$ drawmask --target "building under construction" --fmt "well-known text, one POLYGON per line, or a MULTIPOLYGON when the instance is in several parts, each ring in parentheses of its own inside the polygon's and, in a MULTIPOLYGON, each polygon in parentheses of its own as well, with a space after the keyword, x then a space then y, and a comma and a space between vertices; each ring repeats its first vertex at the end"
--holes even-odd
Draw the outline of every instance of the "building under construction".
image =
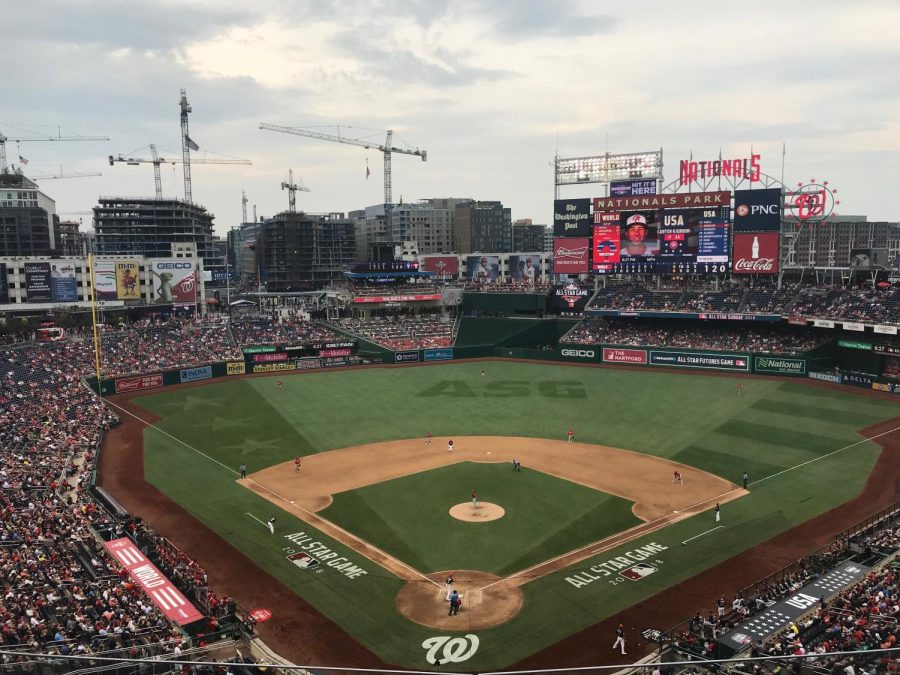
POLYGON ((48 256, 59 254, 60 224, 57 214, 54 200, 42 193, 35 182, 17 172, 0 173, 0 257, 48 256))
POLYGON ((139 255, 149 258, 172 257, 183 257, 179 253, 193 250, 196 257, 212 262, 222 256, 213 247, 213 215, 202 206, 178 200, 126 197, 99 197, 98 205, 94 207, 95 252, 100 255, 139 255))

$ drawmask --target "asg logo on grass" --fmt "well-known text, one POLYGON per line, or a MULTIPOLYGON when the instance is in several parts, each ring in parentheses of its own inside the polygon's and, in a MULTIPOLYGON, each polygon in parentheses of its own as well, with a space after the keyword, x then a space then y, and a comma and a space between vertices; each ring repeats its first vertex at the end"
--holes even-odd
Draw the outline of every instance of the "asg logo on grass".
POLYGON ((423 648, 427 650, 425 658, 429 664, 435 664, 437 659, 441 665, 466 661, 476 653, 480 643, 479 638, 474 634, 467 634, 463 637, 439 636, 427 638, 422 644, 423 648))

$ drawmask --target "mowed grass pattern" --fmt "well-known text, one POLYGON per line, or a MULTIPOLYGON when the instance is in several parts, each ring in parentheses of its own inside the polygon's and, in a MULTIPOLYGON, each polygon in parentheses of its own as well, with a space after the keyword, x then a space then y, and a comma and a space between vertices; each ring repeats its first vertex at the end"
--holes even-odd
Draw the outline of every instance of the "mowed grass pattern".
POLYGON ((379 547, 421 572, 451 571, 455 569, 482 570, 502 576, 525 568, 628 528, 641 522, 631 512, 632 502, 526 468, 516 473, 509 464, 464 462, 335 495, 333 504, 320 514, 379 547), (469 502, 472 489, 477 489, 480 501, 488 501, 502 506, 506 512, 505 517, 489 522, 464 522, 451 517, 448 512, 453 505, 469 502))

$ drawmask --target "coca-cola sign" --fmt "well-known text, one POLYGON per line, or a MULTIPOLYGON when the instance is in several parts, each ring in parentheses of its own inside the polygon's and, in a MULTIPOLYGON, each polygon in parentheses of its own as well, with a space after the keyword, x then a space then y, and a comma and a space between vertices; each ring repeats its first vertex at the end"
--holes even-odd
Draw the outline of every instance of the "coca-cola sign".
POLYGON ((779 233, 772 233, 734 234, 733 243, 732 274, 778 274, 779 246, 779 233))
POLYGON ((590 239, 586 237, 554 238, 554 274, 579 274, 589 272, 590 239))

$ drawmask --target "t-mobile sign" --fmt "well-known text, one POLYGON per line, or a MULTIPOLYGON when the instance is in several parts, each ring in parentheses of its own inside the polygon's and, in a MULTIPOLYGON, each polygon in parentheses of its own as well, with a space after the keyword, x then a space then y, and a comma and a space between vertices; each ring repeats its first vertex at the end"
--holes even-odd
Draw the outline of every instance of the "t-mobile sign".
POLYGON ((743 234, 735 233, 733 239, 732 272, 736 274, 767 274, 772 275, 778 273, 779 248, 779 233, 765 233, 743 234))

